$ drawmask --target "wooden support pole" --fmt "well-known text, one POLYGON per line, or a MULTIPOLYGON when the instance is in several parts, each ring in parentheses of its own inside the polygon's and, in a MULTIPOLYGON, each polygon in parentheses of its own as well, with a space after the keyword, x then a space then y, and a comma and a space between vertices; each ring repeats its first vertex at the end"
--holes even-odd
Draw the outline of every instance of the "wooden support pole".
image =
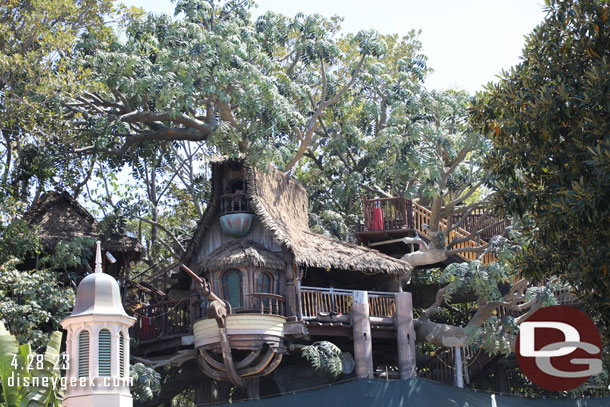
POLYGON ((416 368, 416 362, 415 333, 413 316, 412 295, 410 292, 400 292, 395 294, 395 303, 396 305, 395 320, 397 338, 399 369, 401 380, 413 378, 417 375, 416 368))
POLYGON ((365 291, 354 291, 352 295, 353 302, 350 313, 353 331, 354 349, 355 362, 356 364, 355 370, 357 378, 372 378, 374 373, 373 369, 372 340, 370 323, 369 318, 369 312, 368 293, 365 291))
POLYGON ((286 298, 286 316, 288 321, 296 321, 298 313, 298 292, 295 282, 297 277, 296 274, 296 265, 293 263, 288 263, 286 267, 286 271, 285 292, 279 293, 286 298))
POLYGON ((461 353, 462 348, 460 347, 455 347, 454 349, 455 361, 455 370, 456 374, 455 379, 455 383, 457 387, 462 388, 464 387, 463 372, 462 351, 461 353))

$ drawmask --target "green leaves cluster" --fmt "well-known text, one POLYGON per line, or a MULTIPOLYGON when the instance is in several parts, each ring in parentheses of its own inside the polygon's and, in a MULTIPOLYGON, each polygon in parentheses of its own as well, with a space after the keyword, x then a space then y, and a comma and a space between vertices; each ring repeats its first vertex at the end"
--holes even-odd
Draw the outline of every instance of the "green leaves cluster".
POLYGON ((309 362, 313 368, 331 376, 336 377, 342 373, 343 365, 343 353, 336 345, 331 342, 325 341, 319 341, 304 347, 301 352, 301 356, 309 362))
POLYGON ((140 402, 152 400, 161 390, 161 375, 152 368, 148 367, 141 363, 136 363, 130 366, 130 375, 133 379, 133 384, 131 390, 135 400, 140 402))

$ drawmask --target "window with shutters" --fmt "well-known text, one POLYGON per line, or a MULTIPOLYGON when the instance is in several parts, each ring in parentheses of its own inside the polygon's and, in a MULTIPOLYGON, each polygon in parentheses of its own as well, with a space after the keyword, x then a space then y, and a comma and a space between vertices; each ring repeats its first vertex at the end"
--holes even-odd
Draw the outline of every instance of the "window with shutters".
POLYGON ((237 269, 227 269, 222 275, 222 279, 223 293, 224 299, 228 301, 232 308, 238 308, 242 307, 243 287, 242 277, 242 273, 237 269))
POLYGON ((78 377, 89 377, 89 342, 90 344, 89 331, 83 330, 78 337, 78 377))
POLYGON ((119 369, 120 377, 124 377, 125 373, 125 348, 124 337, 123 332, 119 332, 119 369))
POLYGON ((99 371, 99 376, 111 376, 111 335, 110 331, 106 329, 102 329, 99 333, 99 349, 98 353, 99 363, 98 367, 99 371))

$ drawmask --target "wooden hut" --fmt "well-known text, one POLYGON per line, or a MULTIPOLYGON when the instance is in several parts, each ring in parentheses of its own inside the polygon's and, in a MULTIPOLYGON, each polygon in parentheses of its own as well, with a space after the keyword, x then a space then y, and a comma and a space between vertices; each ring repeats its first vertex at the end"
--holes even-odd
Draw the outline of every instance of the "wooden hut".
MULTIPOLYGON (((226 324, 230 348, 239 360, 235 362, 235 372, 248 382, 271 373, 280 365, 284 355, 290 357, 291 351, 315 340, 339 336, 350 342, 353 335, 350 318, 354 292, 368 290, 368 308, 377 325, 372 327, 372 338, 394 338, 392 317, 395 309, 394 292, 398 291, 400 278, 411 272, 409 264, 371 249, 311 232, 308 226, 308 201, 305 189, 290 177, 270 167, 264 171, 250 167, 240 160, 223 159, 212 162, 212 193, 206 210, 181 261, 207 280, 213 293, 226 302, 230 309, 226 324)), ((200 296, 192 296, 190 310, 193 340, 185 340, 191 332, 183 331, 181 344, 193 343, 199 352, 199 366, 209 378, 235 382, 227 372, 227 354, 221 347, 222 333, 213 318, 205 318, 206 300, 200 296)), ((190 277, 185 273, 179 277, 183 289, 193 288, 190 277)), ((248 394, 257 396, 257 388, 249 388, 248 394)), ((172 324, 164 321, 166 327, 172 324)))
MULTIPOLYGON (((130 263, 139 261, 143 252, 143 248, 139 241, 135 238, 123 235, 102 236, 97 229, 98 221, 67 192, 49 191, 40 196, 25 213, 24 218, 29 224, 38 228, 44 252, 53 254, 59 241, 69 242, 77 237, 84 237, 102 241, 102 247, 104 251, 104 268, 107 273, 117 277, 125 275, 128 271, 130 263), (116 261, 115 263, 109 262, 105 252, 109 252, 116 261)), ((85 269, 78 269, 73 271, 81 275, 85 273, 85 269)))

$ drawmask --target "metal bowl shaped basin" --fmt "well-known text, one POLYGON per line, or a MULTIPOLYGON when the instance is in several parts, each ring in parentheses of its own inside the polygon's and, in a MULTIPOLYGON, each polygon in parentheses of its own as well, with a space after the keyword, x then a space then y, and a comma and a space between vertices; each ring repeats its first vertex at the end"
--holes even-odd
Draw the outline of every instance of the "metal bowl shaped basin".
POLYGON ((255 219, 255 215, 251 213, 232 213, 219 216, 219 221, 223 232, 232 237, 239 238, 243 237, 249 234, 252 228, 255 219))
MULTIPOLYGON (((273 347, 282 346, 284 331, 285 317, 281 316, 265 314, 232 314, 228 315, 226 321, 227 333, 230 339, 232 349, 256 349, 265 343, 273 347)), ((206 318, 195 322, 193 326, 194 340, 195 348, 214 349, 220 347, 220 342, 219 329, 216 320, 211 318, 206 318)))

